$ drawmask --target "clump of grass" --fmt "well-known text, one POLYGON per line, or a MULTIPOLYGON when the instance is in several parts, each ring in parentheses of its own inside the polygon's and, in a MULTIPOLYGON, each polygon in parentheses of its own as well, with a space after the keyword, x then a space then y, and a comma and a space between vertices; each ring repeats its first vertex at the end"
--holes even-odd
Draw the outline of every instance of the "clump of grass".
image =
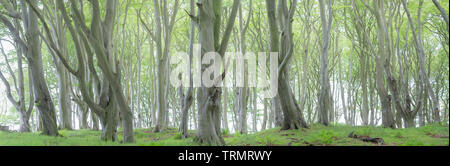
POLYGON ((181 132, 177 132, 173 137, 173 139, 179 140, 182 139, 182 133, 181 132))
POLYGON ((334 142, 334 138, 336 138, 336 133, 334 131, 330 130, 323 130, 321 131, 317 134, 315 138, 317 139, 315 140, 321 144, 328 145, 329 145, 333 143, 334 142))
POLYGON ((447 135, 448 137, 448 127, 443 127, 442 125, 438 124, 434 123, 436 124, 429 124, 422 127, 420 127, 420 130, 424 133, 428 135, 447 135))
POLYGON ((277 137, 273 135, 264 135, 266 136, 262 136, 257 138, 257 142, 262 144, 263 145, 267 146, 271 146, 275 145, 275 143, 277 139, 277 137))
POLYGON ((226 136, 224 135, 230 135, 230 133, 229 129, 223 129, 222 131, 222 135, 226 136))

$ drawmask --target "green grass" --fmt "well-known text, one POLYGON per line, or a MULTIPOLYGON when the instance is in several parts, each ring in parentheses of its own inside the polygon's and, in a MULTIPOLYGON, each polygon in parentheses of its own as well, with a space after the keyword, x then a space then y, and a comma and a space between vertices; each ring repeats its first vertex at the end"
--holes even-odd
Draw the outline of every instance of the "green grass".
MULTIPOLYGON (((357 135, 361 136, 378 137, 384 139, 384 146, 449 146, 449 128, 444 126, 436 125, 429 125, 419 128, 397 129, 393 129, 377 127, 354 127, 339 125, 326 127, 321 125, 314 124, 308 129, 292 130, 282 131, 278 128, 269 129, 252 134, 231 134, 227 131, 222 131, 227 145, 232 146, 378 146, 374 143, 364 142, 358 139, 348 138, 349 133, 353 132, 357 135)), ((14 132, 8 133, 4 132, 0 132, 0 146, 198 146, 193 140, 196 131, 190 131, 191 137, 185 139, 181 139, 181 134, 175 129, 171 128, 161 133, 155 133, 150 129, 135 129, 134 134, 136 142, 129 144, 123 144, 119 142, 105 142, 100 140, 101 131, 81 130, 76 131, 60 130, 61 136, 57 137, 44 136, 37 133, 18 133, 14 132)), ((122 138, 122 134, 120 130, 117 135, 120 141, 122 138)))

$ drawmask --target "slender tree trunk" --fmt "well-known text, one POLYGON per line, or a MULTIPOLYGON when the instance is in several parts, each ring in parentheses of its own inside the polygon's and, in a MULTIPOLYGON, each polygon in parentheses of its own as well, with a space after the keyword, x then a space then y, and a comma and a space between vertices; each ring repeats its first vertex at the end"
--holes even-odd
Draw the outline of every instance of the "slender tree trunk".
POLYGON ((447 31, 449 31, 449 17, 446 12, 444 8, 441 7, 440 3, 436 0, 432 0, 434 4, 439 10, 440 11, 443 18, 447 26, 447 31))
POLYGON ((267 101, 267 99, 263 99, 264 109, 263 116, 263 120, 261 130, 266 130, 266 127, 268 127, 270 128, 270 124, 269 122, 269 126, 267 126, 267 117, 268 119, 267 115, 268 117, 267 112, 267 104, 268 106, 267 101))
POLYGON ((385 81, 384 67, 387 59, 386 42, 387 42, 386 37, 387 31, 385 17, 384 2, 378 1, 373 1, 375 7, 370 9, 374 14, 376 18, 377 22, 378 52, 376 59, 376 77, 377 89, 380 99, 382 107, 382 122, 384 127, 395 128, 395 123, 392 111, 391 110, 391 97, 388 93, 386 89, 384 81, 385 81))
POLYGON ((226 88, 224 88, 223 98, 224 102, 223 109, 223 123, 222 128, 227 131, 229 131, 228 124, 228 119, 227 115, 228 109, 228 89, 226 88))
POLYGON ((319 123, 327 126, 329 123, 328 114, 330 110, 329 105, 330 107, 330 85, 328 75, 328 57, 330 37, 330 33, 332 22, 331 0, 329 0, 328 5, 328 22, 325 12, 325 0, 319 0, 320 8, 320 15, 322 22, 322 38, 323 42, 322 47, 321 66, 320 81, 321 87, 319 99, 319 123))
MULTIPOLYGON (((186 138, 189 136, 188 133, 188 128, 189 110, 191 107, 194 100, 193 99, 193 86, 192 67, 191 69, 192 64, 194 44, 195 22, 191 19, 190 24, 189 49, 188 69, 189 75, 189 85, 186 96, 182 95, 181 119, 179 129, 180 132, 182 132, 182 138, 186 138)), ((191 15, 195 15, 195 9, 194 0, 190 0, 190 9, 191 15)), ((182 91, 179 92, 183 93, 182 91)))
MULTIPOLYGON (((407 4, 405 0, 401 0, 402 4, 407 14, 409 23, 412 31, 415 47, 418 57, 420 73, 422 76, 425 86, 428 90, 429 97, 430 97, 433 103, 433 122, 436 123, 440 123, 439 107, 440 107, 439 103, 439 99, 437 98, 436 94, 433 89, 430 82, 429 77, 426 71, 425 63, 425 52, 423 44, 422 29, 422 25, 420 15, 420 9, 419 12, 417 27, 417 35, 416 32, 416 27, 413 23, 407 4)), ((418 3, 423 4, 423 0, 418 3)), ((447 24, 448 26, 448 21, 447 24)))
MULTIPOLYGON (((297 1, 290 1, 292 2, 288 10, 286 0, 280 0, 278 8, 278 12, 281 17, 280 26, 282 30, 281 35, 281 45, 280 55, 279 59, 281 59, 280 65, 278 69, 279 78, 278 79, 278 91, 277 95, 279 98, 281 109, 283 112, 283 121, 281 127, 282 130, 296 129, 308 127, 306 123, 303 118, 302 111, 298 105, 293 94, 293 92, 289 84, 289 66, 289 60, 292 56, 294 47, 293 43, 292 22, 293 17, 296 7, 297 1)), ((273 9, 275 4, 266 0, 266 4, 268 11, 269 21, 269 25, 271 40, 271 44, 273 41, 273 36, 278 34, 272 26, 277 26, 274 18, 275 18, 273 9)), ((271 52, 274 52, 275 42, 271 46, 271 52)))

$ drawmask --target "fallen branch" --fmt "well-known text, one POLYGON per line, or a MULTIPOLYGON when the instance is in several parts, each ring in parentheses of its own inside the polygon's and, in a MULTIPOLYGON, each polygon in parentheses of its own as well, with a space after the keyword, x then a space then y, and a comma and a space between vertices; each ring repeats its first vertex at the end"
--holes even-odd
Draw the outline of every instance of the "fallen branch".
POLYGON ((351 132, 348 136, 349 138, 353 138, 358 139, 362 141, 367 142, 377 143, 378 145, 382 145, 384 142, 385 141, 381 138, 372 138, 368 136, 358 136, 355 134, 353 133, 355 132, 351 132))

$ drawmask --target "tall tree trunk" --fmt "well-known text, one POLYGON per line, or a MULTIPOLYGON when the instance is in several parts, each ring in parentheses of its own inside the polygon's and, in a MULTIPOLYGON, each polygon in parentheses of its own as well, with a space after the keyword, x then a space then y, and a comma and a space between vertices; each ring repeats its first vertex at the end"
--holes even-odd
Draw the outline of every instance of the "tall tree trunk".
MULTIPOLYGON (((71 119, 72 119, 71 114, 71 109, 69 79, 69 74, 60 60, 55 57, 53 60, 56 66, 57 75, 58 81, 59 95, 58 93, 59 111, 60 111, 59 118, 61 124, 59 128, 64 129, 72 130, 71 119)), ((53 32, 55 37, 57 37, 57 46, 61 51, 63 55, 68 55, 67 49, 67 45, 66 32, 63 25, 61 16, 62 15, 58 14, 55 16, 56 24, 53 32)), ((57 13, 57 11, 54 12, 57 13)))
MULTIPOLYGON (((218 1, 200 0, 197 4, 199 11, 198 17, 199 37, 199 42, 201 45, 201 59, 209 52, 213 52, 217 51, 222 56, 226 50, 233 25, 237 14, 237 10, 240 4, 239 0, 234 0, 232 10, 221 42, 219 42, 221 21, 221 13, 222 1, 218 1)), ((217 78, 214 78, 212 87, 207 87, 203 84, 197 89, 198 119, 198 132, 195 139, 198 142, 202 144, 213 145, 225 145, 225 142, 222 136, 220 128, 221 122, 220 104, 221 100, 221 89, 218 84, 217 78)), ((200 70, 202 74, 206 69, 207 65, 201 65, 200 70)))
MULTIPOLYGON (((439 99, 436 96, 436 94, 433 89, 430 82, 429 77, 426 71, 425 63, 425 52, 423 44, 422 31, 422 25, 420 15, 420 11, 419 13, 417 26, 418 30, 416 35, 416 27, 413 23, 407 4, 405 0, 401 0, 402 4, 406 12, 408 17, 408 21, 410 25, 411 29, 413 33, 413 37, 416 51, 418 56, 419 66, 419 72, 422 76, 425 86, 428 90, 429 97, 430 97, 433 103, 433 122, 436 123, 440 123, 439 107, 440 107, 439 103, 439 99)), ((420 1, 421 4, 424 1, 420 1)))
POLYGON ((393 114, 391 110, 391 97, 386 89, 384 81, 385 81, 385 76, 384 67, 387 60, 388 53, 386 49, 386 41, 387 31, 385 18, 384 1, 373 1, 374 5, 374 8, 370 8, 364 1, 365 4, 371 11, 375 16, 377 21, 377 26, 378 50, 378 54, 376 58, 376 77, 377 89, 380 99, 382 107, 382 122, 384 127, 395 128, 395 123, 393 114))
POLYGON ((223 124, 222 126, 223 130, 228 131, 229 131, 228 124, 228 119, 227 115, 228 109, 228 89, 226 88, 224 88, 223 98, 224 102, 223 109, 223 117, 222 121, 223 119, 223 124))
MULTIPOLYGON (((280 26, 282 30, 281 34, 281 47, 279 59, 281 59, 280 64, 278 68, 278 90, 277 95, 279 98, 281 109, 283 112, 283 121, 281 126, 281 130, 296 129, 308 127, 306 123, 303 118, 302 111, 299 106, 298 106, 289 83, 289 66, 289 60, 292 56, 294 47, 293 43, 292 22, 293 17, 296 7, 297 1, 291 1, 290 9, 287 8, 286 0, 280 0, 278 8, 278 13, 281 18, 280 22, 280 26)), ((278 42, 274 42, 275 38, 274 36, 278 35, 277 28, 273 28, 276 26, 274 6, 275 6, 275 2, 266 0, 266 4, 268 12, 269 22, 270 35, 271 39, 271 52, 276 52, 275 48, 278 42)))
POLYGON ((171 38, 173 28, 179 5, 179 1, 176 0, 172 10, 174 11, 169 17, 167 6, 168 6, 166 1, 162 1, 162 7, 160 6, 160 2, 157 0, 153 0, 155 12, 154 11, 155 23, 155 37, 157 57, 158 71, 158 80, 157 84, 158 90, 158 109, 157 122, 155 128, 152 130, 155 132, 160 132, 165 130, 168 126, 168 95, 169 85, 168 81, 169 63, 169 54, 171 38), (164 32, 164 49, 162 46, 163 42, 161 36, 164 32), (161 25, 163 25, 164 31, 161 29, 161 25), (164 10, 160 10, 161 7, 164 10))
POLYGON ((361 79, 362 97, 362 108, 361 113, 362 125, 366 126, 369 125, 369 106, 368 95, 367 84, 368 68, 364 67, 369 63, 369 59, 367 55, 366 54, 362 54, 364 55, 361 55, 361 62, 360 60, 361 69, 360 73, 361 79))
POLYGON ((267 126, 267 119, 268 119, 267 115, 268 117, 267 112, 267 104, 268 106, 267 101, 267 99, 263 99, 264 108, 263 108, 264 110, 263 115, 263 119, 262 123, 261 130, 266 130, 266 127, 268 127, 270 128, 270 124, 269 122, 269 126, 267 126))
MULTIPOLYGON (((191 69, 192 64, 194 44, 195 23, 192 19, 190 22, 189 49, 188 69, 189 75, 189 85, 186 96, 182 96, 181 119, 179 127, 179 132, 183 133, 181 134, 183 139, 188 137, 188 129, 189 109, 190 109, 193 102, 193 86, 192 67, 191 69)), ((194 0, 190 0, 190 9, 191 15, 195 15, 195 5, 194 0)), ((182 91, 179 92, 183 93, 182 91)))
MULTIPOLYGON (((28 25, 25 28, 27 41, 28 41, 27 57, 32 78, 31 79, 33 83, 33 91, 35 98, 35 104, 39 112, 43 126, 42 130, 42 134, 46 135, 57 136, 58 134, 56 120, 56 115, 53 103, 47 85, 43 71, 42 59, 40 43, 39 38, 39 29, 37 17, 30 7, 25 6, 25 1, 22 1, 24 14, 23 17, 24 25, 28 25)), ((37 1, 32 1, 32 5, 37 5, 37 1)))
POLYGON ((322 43, 323 41, 322 48, 321 64, 320 81, 321 87, 319 99, 319 123, 327 126, 329 123, 328 114, 330 110, 329 106, 331 101, 329 101, 330 97, 330 85, 328 75, 328 57, 330 37, 330 32, 332 23, 332 19, 331 0, 329 0, 327 10, 328 8, 328 22, 325 12, 325 0, 319 0, 320 10, 320 15, 322 23, 322 43))

